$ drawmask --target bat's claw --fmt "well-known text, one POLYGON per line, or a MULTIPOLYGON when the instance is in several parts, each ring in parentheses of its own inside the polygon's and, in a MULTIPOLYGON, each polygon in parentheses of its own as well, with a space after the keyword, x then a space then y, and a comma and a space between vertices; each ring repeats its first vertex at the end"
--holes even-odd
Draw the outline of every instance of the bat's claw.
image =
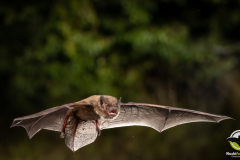
POLYGON ((97 127, 96 129, 98 133, 98 136, 100 136, 101 132, 101 130, 97 127))
POLYGON ((61 138, 65 138, 65 133, 63 132, 61 132, 60 136, 61 138))

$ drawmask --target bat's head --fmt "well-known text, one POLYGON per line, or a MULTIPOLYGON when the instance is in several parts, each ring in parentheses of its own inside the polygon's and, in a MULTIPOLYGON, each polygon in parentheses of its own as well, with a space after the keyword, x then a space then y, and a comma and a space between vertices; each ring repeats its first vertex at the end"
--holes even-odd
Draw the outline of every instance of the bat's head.
POLYGON ((118 101, 115 97, 109 96, 103 96, 101 95, 98 102, 98 106, 102 112, 107 116, 105 117, 111 119, 115 117, 119 114, 120 108, 121 97, 118 101))

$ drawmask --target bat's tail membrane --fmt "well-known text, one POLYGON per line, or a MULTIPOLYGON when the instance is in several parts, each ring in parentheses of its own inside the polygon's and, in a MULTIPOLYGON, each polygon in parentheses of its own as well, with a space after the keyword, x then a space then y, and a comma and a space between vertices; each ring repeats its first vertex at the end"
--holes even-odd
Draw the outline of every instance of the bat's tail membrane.
POLYGON ((68 124, 65 129, 65 142, 68 147, 74 152, 80 148, 93 142, 94 142, 97 137, 98 133, 96 129, 96 125, 94 121, 80 121, 73 117, 70 117, 68 120, 68 124))

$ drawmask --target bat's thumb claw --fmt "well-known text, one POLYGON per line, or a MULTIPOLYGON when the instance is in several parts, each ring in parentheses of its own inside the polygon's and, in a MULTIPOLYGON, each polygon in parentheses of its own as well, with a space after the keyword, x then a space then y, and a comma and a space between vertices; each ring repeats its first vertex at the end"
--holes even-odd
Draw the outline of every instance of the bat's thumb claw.
POLYGON ((60 135, 61 138, 65 138, 65 135, 62 131, 60 135))

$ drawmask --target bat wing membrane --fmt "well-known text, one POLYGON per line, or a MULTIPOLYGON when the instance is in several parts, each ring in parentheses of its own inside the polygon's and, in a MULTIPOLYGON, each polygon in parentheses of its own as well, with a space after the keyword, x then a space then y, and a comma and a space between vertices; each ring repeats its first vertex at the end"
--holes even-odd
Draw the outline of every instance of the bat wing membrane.
POLYGON ((104 129, 127 126, 145 126, 150 127, 160 132, 177 125, 193 122, 213 122, 217 123, 225 119, 231 119, 230 117, 218 115, 211 114, 197 111, 185 109, 157 105, 140 103, 135 103, 129 102, 131 103, 121 103, 120 114, 114 119, 103 120, 102 119, 100 129, 104 129))
POLYGON ((73 107, 84 105, 90 105, 88 104, 82 104, 76 103, 72 103, 70 104, 66 104, 61 106, 55 107, 42 111, 38 113, 27 116, 14 119, 13 123, 12 123, 11 127, 20 126, 24 127, 26 130, 28 134, 29 138, 32 138, 36 133, 42 129, 45 129, 57 131, 61 131, 64 123, 65 117, 68 111, 72 109, 73 109, 73 107))

